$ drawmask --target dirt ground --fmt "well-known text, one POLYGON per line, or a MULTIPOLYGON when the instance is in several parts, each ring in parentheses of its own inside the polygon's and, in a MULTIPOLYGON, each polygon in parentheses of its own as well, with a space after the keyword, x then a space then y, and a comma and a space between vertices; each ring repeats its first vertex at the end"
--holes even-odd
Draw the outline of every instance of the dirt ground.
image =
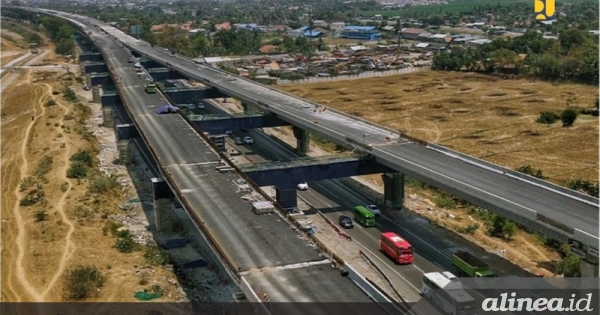
POLYGON ((573 84, 556 84, 527 79, 509 80, 476 74, 429 71, 392 77, 366 79, 349 84, 343 81, 300 85, 280 86, 281 89, 363 118, 401 131, 417 138, 440 144, 452 149, 475 156, 512 169, 528 165, 536 169, 541 169, 549 180, 563 185, 574 179, 598 181, 598 118, 580 114, 572 128, 562 128, 560 121, 550 125, 535 123, 541 111, 553 111, 558 113, 570 106, 584 108, 592 107, 598 95, 598 87, 573 84))
MULTIPOLYGON (((592 107, 598 94, 598 89, 590 86, 571 84, 555 84, 533 80, 505 80, 495 77, 471 74, 436 72, 424 72, 393 77, 368 79, 352 82, 352 87, 343 81, 320 84, 280 86, 281 89, 352 114, 402 131, 418 138, 439 144, 511 168, 527 165, 541 170, 549 180, 562 184, 575 179, 598 181, 598 118, 586 115, 580 115, 572 128, 563 128, 560 122, 550 125, 543 125, 535 122, 541 111, 559 112, 570 106, 585 108, 592 107)), ((435 223, 440 234, 459 242, 470 241, 517 264, 527 270, 542 273, 546 276, 554 276, 552 272, 544 268, 561 259, 556 252, 548 248, 535 236, 521 231, 509 242, 486 236, 484 221, 464 208, 442 209, 434 203, 438 197, 433 191, 407 186, 405 206, 410 211, 400 216, 422 218, 435 223), (472 234, 464 233, 462 229, 477 222, 481 226, 472 234)), ((354 178, 376 192, 374 199, 380 198, 383 189, 380 174, 354 178)), ((295 143, 291 130, 285 127, 274 133, 291 143, 295 143)), ((317 156, 329 153, 312 144, 310 155, 317 156)))
POLYGON ((0 52, 1 50, 0 64, 3 65, 23 55, 27 52, 28 45, 22 36, 13 32, 9 31, 5 29, 1 29, 1 35, 2 39, 0 42, 0 52))
MULTIPOLYGON (((106 235, 102 229, 107 220, 100 218, 105 214, 123 213, 119 206, 125 196, 120 190, 113 194, 86 202, 88 182, 65 178, 70 156, 79 149, 90 148, 98 144, 94 140, 88 141, 75 130, 83 125, 67 115, 75 115, 73 104, 63 98, 63 86, 74 84, 74 90, 81 90, 80 85, 58 68, 54 72, 33 70, 21 70, 12 85, 5 87, 2 97, 2 223, 2 286, 1 301, 6 302, 63 302, 63 273, 76 265, 89 264, 96 266, 106 277, 106 282, 96 297, 89 300, 119 302, 137 301, 133 296, 134 291, 148 288, 155 283, 165 288, 165 296, 159 301, 177 301, 178 295, 169 283, 176 283, 173 273, 166 269, 146 266, 142 251, 126 254, 119 253, 113 246, 115 239, 110 234, 106 235), (51 168, 46 176, 47 182, 40 181, 37 190, 43 190, 47 203, 40 203, 30 206, 20 206, 19 201, 27 191, 20 191, 19 186, 24 178, 33 175, 44 155, 52 158, 51 168), (148 285, 140 285, 140 272, 145 270, 149 274, 148 285), (48 218, 37 223, 35 213, 42 210, 46 211, 48 218), (44 106, 50 98, 57 103, 53 106, 44 106), (84 212, 80 211, 82 205, 88 207, 84 212)), ((50 53, 41 63, 64 64, 63 60, 50 53)), ((93 115, 99 115, 101 106, 97 105, 93 115)), ((12 45, 2 38, 3 48, 12 45)), ((77 69, 77 65, 71 65, 71 69, 77 69)), ((44 49, 54 50, 50 45, 44 49)))

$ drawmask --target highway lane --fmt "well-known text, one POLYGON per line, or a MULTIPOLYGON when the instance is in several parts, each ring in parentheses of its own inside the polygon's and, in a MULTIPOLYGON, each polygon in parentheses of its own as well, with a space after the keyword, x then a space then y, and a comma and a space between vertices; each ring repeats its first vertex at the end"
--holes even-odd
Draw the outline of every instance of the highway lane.
MULTIPOLYGON (((417 227, 393 221, 384 215, 377 219, 376 227, 366 228, 356 224, 354 229, 344 230, 351 236, 353 241, 358 243, 390 280, 396 289, 404 287, 410 290, 401 290, 404 299, 410 302, 420 301, 420 297, 423 273, 449 270, 454 271, 450 257, 454 245, 450 241, 446 243, 435 235, 426 235, 422 231, 414 231, 417 227), (409 240, 416 250, 414 264, 408 265, 397 265, 387 256, 379 251, 379 236, 382 231, 394 231, 409 240), (430 241, 436 239, 436 244, 430 241)), ((311 182, 309 191, 300 192, 299 197, 322 212, 335 223, 340 214, 352 216, 352 208, 356 205, 364 205, 373 203, 345 183, 350 178, 311 182)), ((233 136, 251 135, 256 142, 251 145, 235 145, 245 155, 250 155, 255 162, 263 162, 269 159, 275 159, 281 161, 288 161, 297 156, 292 149, 261 131, 255 130, 247 133, 237 132, 233 136)), ((431 308, 426 305, 418 309, 424 314, 430 314, 431 308)), ((480 302, 485 297, 479 294, 474 293, 474 298, 480 302)), ((508 312, 500 312, 505 315, 515 315, 508 312)), ((211 106, 206 106, 209 111, 211 106)), ((232 146, 232 140, 228 140, 232 146)))
MULTIPOLYGON (((378 265, 386 274, 396 286, 404 286, 409 285, 416 293, 420 291, 420 286, 423 272, 441 271, 442 269, 421 256, 421 249, 426 253, 431 261, 449 261, 450 254, 430 244, 411 231, 414 240, 413 245, 419 250, 415 254, 415 261, 413 265, 401 266, 396 265, 386 256, 379 251, 379 237, 382 230, 395 231, 402 235, 406 234, 405 230, 390 220, 381 218, 376 229, 363 227, 356 225, 355 229, 347 230, 348 233, 378 265)), ((357 205, 364 205, 372 203, 349 188, 339 179, 311 182, 309 191, 299 193, 299 197, 315 208, 320 210, 335 223, 340 214, 351 215, 351 209, 357 205)), ((289 147, 275 140, 270 136, 258 130, 246 132, 236 132, 233 136, 240 136, 251 135, 256 142, 251 145, 236 145, 235 147, 255 162, 263 162, 269 160, 274 160, 287 162, 297 157, 296 153, 289 147)), ((207 111, 211 113, 218 113, 211 108, 219 103, 214 102, 205 102, 207 111)), ((228 139, 229 145, 234 145, 232 140, 228 139)), ((418 299, 418 295, 411 296, 418 299)))
POLYGON ((156 109, 165 103, 158 94, 146 94, 143 88, 144 80, 138 78, 126 52, 107 36, 94 33, 94 38, 107 57, 106 62, 114 67, 114 71, 120 80, 121 95, 133 119, 153 150, 163 171, 180 190, 182 201, 194 219, 201 223, 216 240, 234 265, 234 270, 250 271, 251 284, 263 286, 274 302, 312 301, 317 302, 349 302, 353 301, 368 302, 369 298, 347 278, 341 277, 338 272, 335 277, 329 270, 310 267, 305 270, 275 270, 272 274, 269 268, 323 260, 317 251, 307 246, 289 226, 277 216, 257 216, 252 213, 250 204, 240 198, 243 194, 236 183, 239 178, 236 174, 220 174, 214 168, 218 161, 218 156, 184 120, 180 115, 155 115, 156 109), (331 288, 332 283, 345 292, 343 296, 331 288), (280 283, 287 283, 288 287, 282 287, 280 283))
POLYGON ((421 180, 447 189, 452 188, 453 193, 471 202, 492 210, 498 207, 510 211, 513 215, 535 220, 535 211, 558 223, 554 225, 566 224, 573 228, 579 228, 597 238, 598 234, 598 205, 588 203, 521 181, 509 176, 491 171, 472 164, 465 163, 458 159, 398 137, 393 131, 329 110, 320 114, 311 103, 241 78, 236 79, 220 70, 208 66, 195 64, 191 61, 171 55, 166 51, 151 47, 145 43, 115 31, 113 33, 129 46, 142 53, 164 62, 185 74, 197 79, 206 79, 209 85, 218 84, 218 89, 240 99, 250 100, 262 107, 301 127, 316 131, 333 139, 338 143, 347 143, 351 140, 355 143, 369 143, 373 148, 371 152, 381 163, 421 180))

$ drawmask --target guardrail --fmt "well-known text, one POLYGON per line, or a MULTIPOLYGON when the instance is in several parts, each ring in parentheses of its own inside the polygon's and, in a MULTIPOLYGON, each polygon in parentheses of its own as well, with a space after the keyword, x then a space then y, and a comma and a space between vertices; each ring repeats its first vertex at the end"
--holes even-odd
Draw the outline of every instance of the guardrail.
POLYGON ((465 162, 500 174, 505 175, 532 185, 536 186, 576 199, 594 206, 598 206, 599 202, 597 198, 558 185, 517 171, 511 170, 496 164, 452 150, 442 146, 434 144, 426 144, 428 148, 438 152, 461 160, 465 162))

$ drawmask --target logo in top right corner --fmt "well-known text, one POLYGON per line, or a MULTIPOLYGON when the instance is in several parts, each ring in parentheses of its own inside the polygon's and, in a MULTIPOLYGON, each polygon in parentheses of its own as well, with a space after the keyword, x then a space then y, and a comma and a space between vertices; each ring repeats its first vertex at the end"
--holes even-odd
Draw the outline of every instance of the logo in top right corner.
POLYGON ((534 5, 535 19, 539 21, 549 20, 553 18, 555 14, 555 0, 534 0, 534 5))

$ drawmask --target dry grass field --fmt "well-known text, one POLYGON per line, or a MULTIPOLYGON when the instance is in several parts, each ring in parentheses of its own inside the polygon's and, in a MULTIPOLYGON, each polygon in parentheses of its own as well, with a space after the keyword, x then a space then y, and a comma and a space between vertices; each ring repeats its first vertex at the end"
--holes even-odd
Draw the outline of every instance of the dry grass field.
MULTIPOLYGON (((570 106, 584 108, 592 108, 599 92, 597 87, 572 84, 556 84, 530 79, 505 80, 498 77, 477 74, 428 71, 403 75, 352 81, 342 81, 301 85, 278 86, 283 90, 325 105, 398 130, 424 140, 442 145, 513 169, 525 165, 542 170, 547 179, 563 185, 574 179, 598 181, 598 117, 580 114, 572 128, 563 128, 560 121, 548 126, 535 122, 542 111, 560 112, 570 106)), ((556 252, 545 246, 537 236, 519 230, 510 242, 489 236, 485 232, 485 221, 470 214, 469 206, 441 206, 439 193, 408 185, 406 189, 405 215, 424 218, 440 227, 438 231, 441 238, 451 239, 459 244, 476 243, 491 252, 498 254, 531 272, 539 272, 547 277, 555 276, 552 266, 561 259, 556 252), (481 226, 474 233, 465 233, 464 229, 475 223, 481 226)), ((363 184, 382 194, 382 183, 379 174, 356 177, 363 184)), ((313 144, 311 155, 321 151, 313 144)), ((296 143, 290 136, 289 143, 296 143)))
POLYGON ((418 138, 445 146, 513 169, 525 165, 541 170, 549 180, 562 184, 575 179, 598 181, 598 118, 587 115, 579 115, 573 127, 564 129, 559 121, 551 125, 538 124, 536 120, 542 111, 554 111, 558 113, 570 106, 584 108, 592 107, 598 95, 598 87, 573 84, 556 84, 529 79, 506 80, 498 77, 467 73, 439 72, 429 71, 382 78, 375 78, 358 81, 342 81, 302 85, 280 86, 281 89, 322 104, 401 131, 418 138))

